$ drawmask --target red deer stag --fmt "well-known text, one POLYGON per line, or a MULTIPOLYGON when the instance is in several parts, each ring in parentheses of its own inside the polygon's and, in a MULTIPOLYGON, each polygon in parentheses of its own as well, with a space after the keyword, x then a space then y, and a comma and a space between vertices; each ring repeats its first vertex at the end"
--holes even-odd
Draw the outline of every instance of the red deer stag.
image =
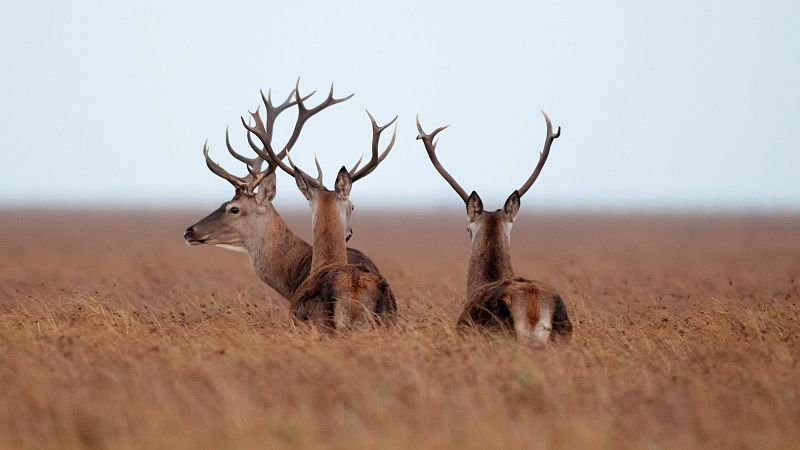
MULTIPOLYGON (((343 166, 338 173, 332 191, 323 186, 321 173, 316 179, 296 167, 289 156, 289 166, 275 153, 269 140, 265 139, 257 127, 249 127, 250 131, 261 139, 267 153, 260 156, 295 178, 298 188, 308 201, 312 211, 313 247, 311 272, 292 297, 292 312, 297 319, 309 321, 326 329, 341 330, 386 322, 394 317, 397 307, 386 280, 378 273, 348 262, 345 244, 353 234, 350 223, 353 206, 350 195, 352 184, 370 174, 388 154, 395 143, 396 126, 390 142, 384 151, 379 154, 379 140, 382 132, 398 119, 379 127, 368 112, 372 127, 371 159, 359 170, 358 163, 349 171, 343 166)), ((302 115, 307 110, 299 93, 295 90, 295 100, 302 115)))
MULTIPOLYGON (((272 204, 276 192, 275 181, 275 164, 270 164, 262 171, 263 157, 248 158, 236 152, 232 147, 226 129, 226 147, 233 157, 246 164, 249 174, 245 177, 234 176, 210 159, 208 153, 208 147, 203 147, 207 167, 214 173, 232 184, 236 189, 234 197, 202 220, 186 229, 183 237, 191 245, 212 245, 248 253, 254 270, 259 278, 285 298, 290 299, 311 271, 312 247, 291 231, 272 204)), ((281 105, 273 105, 271 95, 261 96, 266 110, 266 124, 261 120, 259 111, 252 113, 260 138, 271 143, 275 121, 282 112, 296 105, 293 91, 281 105)), ((310 117, 326 108, 349 99, 351 96, 335 100, 332 88, 328 98, 315 108, 302 112, 298 117, 293 133, 278 157, 283 158, 297 140, 304 124, 310 117)), ((347 248, 347 260, 365 271, 379 273, 378 268, 368 257, 358 250, 347 248)), ((248 141, 251 147, 257 147, 248 131, 248 141)), ((302 99, 309 99, 313 92, 302 99)))
POLYGON ((469 195, 442 166, 435 152, 437 143, 433 138, 448 126, 439 127, 429 134, 425 133, 417 116, 418 140, 422 140, 431 161, 439 173, 465 202, 468 222, 467 227, 471 242, 467 289, 467 302, 458 322, 459 326, 474 325, 486 328, 513 330, 519 341, 539 347, 549 341, 552 333, 562 336, 571 335, 572 327, 564 303, 554 289, 542 283, 521 278, 515 276, 511 261, 510 246, 510 232, 520 207, 520 200, 537 179, 547 159, 553 141, 560 136, 560 126, 554 134, 549 117, 543 112, 547 128, 547 136, 537 165, 532 174, 522 186, 508 197, 503 208, 492 212, 484 211, 482 202, 475 190, 469 195))

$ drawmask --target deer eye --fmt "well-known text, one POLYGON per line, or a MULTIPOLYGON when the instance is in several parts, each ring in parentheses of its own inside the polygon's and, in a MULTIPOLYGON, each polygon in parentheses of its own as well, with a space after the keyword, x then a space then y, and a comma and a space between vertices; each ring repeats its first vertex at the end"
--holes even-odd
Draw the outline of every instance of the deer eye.
POLYGON ((239 209, 238 207, 233 207, 228 211, 232 214, 238 214, 240 210, 239 209))

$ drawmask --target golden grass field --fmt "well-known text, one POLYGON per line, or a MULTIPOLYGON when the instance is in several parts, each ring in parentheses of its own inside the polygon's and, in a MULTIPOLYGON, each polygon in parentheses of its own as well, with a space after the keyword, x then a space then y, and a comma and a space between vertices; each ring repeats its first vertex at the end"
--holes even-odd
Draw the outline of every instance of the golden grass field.
MULTIPOLYGON (((197 212, 0 212, 0 448, 461 448, 798 448, 800 441, 800 216, 522 214, 511 235, 516 273, 551 284, 563 295, 576 329, 572 340, 537 352, 518 346, 506 337, 458 333, 453 326, 463 303, 468 246, 462 212, 369 215, 360 210, 355 213, 353 246, 367 252, 379 265, 397 294, 402 320, 392 329, 328 336, 293 327, 286 302, 256 278, 245 255, 214 248, 186 246, 181 231, 205 214, 197 212)), ((306 238, 310 221, 304 211, 286 219, 306 238)))

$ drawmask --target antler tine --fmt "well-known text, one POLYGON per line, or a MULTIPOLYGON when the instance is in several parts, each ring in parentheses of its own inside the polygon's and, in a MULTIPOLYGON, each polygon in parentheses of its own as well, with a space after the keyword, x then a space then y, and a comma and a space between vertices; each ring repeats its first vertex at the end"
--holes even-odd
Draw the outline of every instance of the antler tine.
POLYGON ((354 93, 338 99, 334 97, 334 85, 332 82, 327 97, 320 104, 313 108, 307 108, 304 102, 304 100, 311 96, 301 97, 299 93, 299 83, 300 79, 298 78, 296 82, 294 96, 295 94, 295 101, 301 111, 307 112, 309 118, 318 112, 328 107, 345 101, 353 97, 354 93))
POLYGON ((390 142, 387 146, 383 153, 381 153, 376 162, 369 171, 364 172, 359 178, 363 178, 373 172, 377 167, 388 155, 396 141, 396 137, 397 125, 395 124, 390 142))
POLYGON ((439 127, 429 134, 426 134, 421 125, 419 120, 419 116, 417 114, 416 123, 419 134, 416 139, 418 140, 422 140, 430 160, 439 173, 457 193, 462 199, 466 203, 469 197, 467 193, 443 167, 439 161, 435 153, 437 144, 434 140, 437 134, 447 128, 449 125, 439 127))
POLYGON ((357 169, 361 163, 363 159, 364 155, 362 154, 353 166, 349 171, 350 176, 352 177, 355 173, 357 169))
POLYGON ((231 174, 224 169, 219 165, 209 158, 209 148, 206 140, 204 144, 203 151, 207 167, 215 174, 229 182, 237 189, 245 189, 248 183, 242 179, 231 174))
POLYGON ((246 164, 249 172, 251 168, 257 172, 261 170, 263 159, 259 157, 252 158, 248 158, 236 152, 233 148, 230 142, 229 135, 229 130, 226 126, 225 140, 226 146, 230 154, 236 159, 246 164))
POLYGON ((252 137, 253 133, 248 129, 247 137, 248 143, 253 151, 256 152, 263 160, 263 158, 259 152, 263 152, 263 149, 262 149, 253 141, 252 137))
POLYGON ((318 174, 316 180, 320 185, 323 185, 323 175, 321 167, 318 159, 316 154, 315 153, 314 159, 316 167, 317 173, 318 174))
POLYGON ((323 187, 322 180, 323 177, 321 167, 315 154, 315 162, 318 173, 318 175, 316 178, 312 177, 294 164, 293 160, 291 158, 290 152, 286 152, 286 157, 295 173, 299 173, 303 176, 306 181, 319 188, 323 187))
MULTIPOLYGON (((260 108, 256 108, 255 112, 246 112, 251 115, 245 124, 244 117, 240 116, 238 117, 242 120, 242 124, 247 131, 247 142, 258 157, 266 161, 270 160, 264 154, 264 149, 259 147, 253 140, 251 135, 255 134, 262 143, 267 142, 272 142, 272 140, 267 138, 266 135, 267 131, 261 118, 260 108), (252 126, 250 126, 250 119, 253 119, 256 123, 252 126)), ((281 155, 282 158, 285 155, 281 155)))
POLYGON ((388 155, 396 141, 396 123, 398 116, 396 116, 390 121, 384 125, 378 126, 374 118, 369 111, 366 111, 371 123, 372 133, 371 158, 359 171, 351 170, 351 177, 354 182, 368 175, 377 168, 378 164, 388 155), (391 140, 383 152, 379 155, 379 143, 382 132, 394 123, 395 125, 391 140))
POLYGON ((542 111, 546 124, 547 134, 542 151, 540 152, 538 164, 529 178, 518 190, 519 196, 522 197, 531 187, 538 177, 548 157, 553 141, 561 135, 561 129, 560 125, 554 134, 551 121, 548 115, 543 111, 542 111))

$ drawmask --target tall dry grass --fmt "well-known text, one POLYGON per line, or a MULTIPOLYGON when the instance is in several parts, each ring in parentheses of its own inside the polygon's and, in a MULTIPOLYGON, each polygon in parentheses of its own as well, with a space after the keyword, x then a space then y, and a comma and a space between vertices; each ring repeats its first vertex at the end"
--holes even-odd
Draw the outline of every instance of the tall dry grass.
MULTIPOLYGON (((181 230, 201 214, 6 212, 0 218, 0 446, 8 448, 196 448, 233 447, 286 448, 522 448, 645 447, 790 448, 800 442, 800 226, 799 217, 548 215, 520 217, 512 236, 517 273, 553 284, 563 295, 577 329, 571 341, 538 352, 519 347, 507 337, 457 333, 453 325, 463 300, 467 251, 461 214, 356 216, 354 244, 376 259, 398 295, 402 320, 393 329, 326 336, 293 326, 286 303, 254 277, 245 256, 216 249, 187 247, 180 241, 181 230)), ((307 219, 302 214, 290 221, 307 235, 307 219)))

